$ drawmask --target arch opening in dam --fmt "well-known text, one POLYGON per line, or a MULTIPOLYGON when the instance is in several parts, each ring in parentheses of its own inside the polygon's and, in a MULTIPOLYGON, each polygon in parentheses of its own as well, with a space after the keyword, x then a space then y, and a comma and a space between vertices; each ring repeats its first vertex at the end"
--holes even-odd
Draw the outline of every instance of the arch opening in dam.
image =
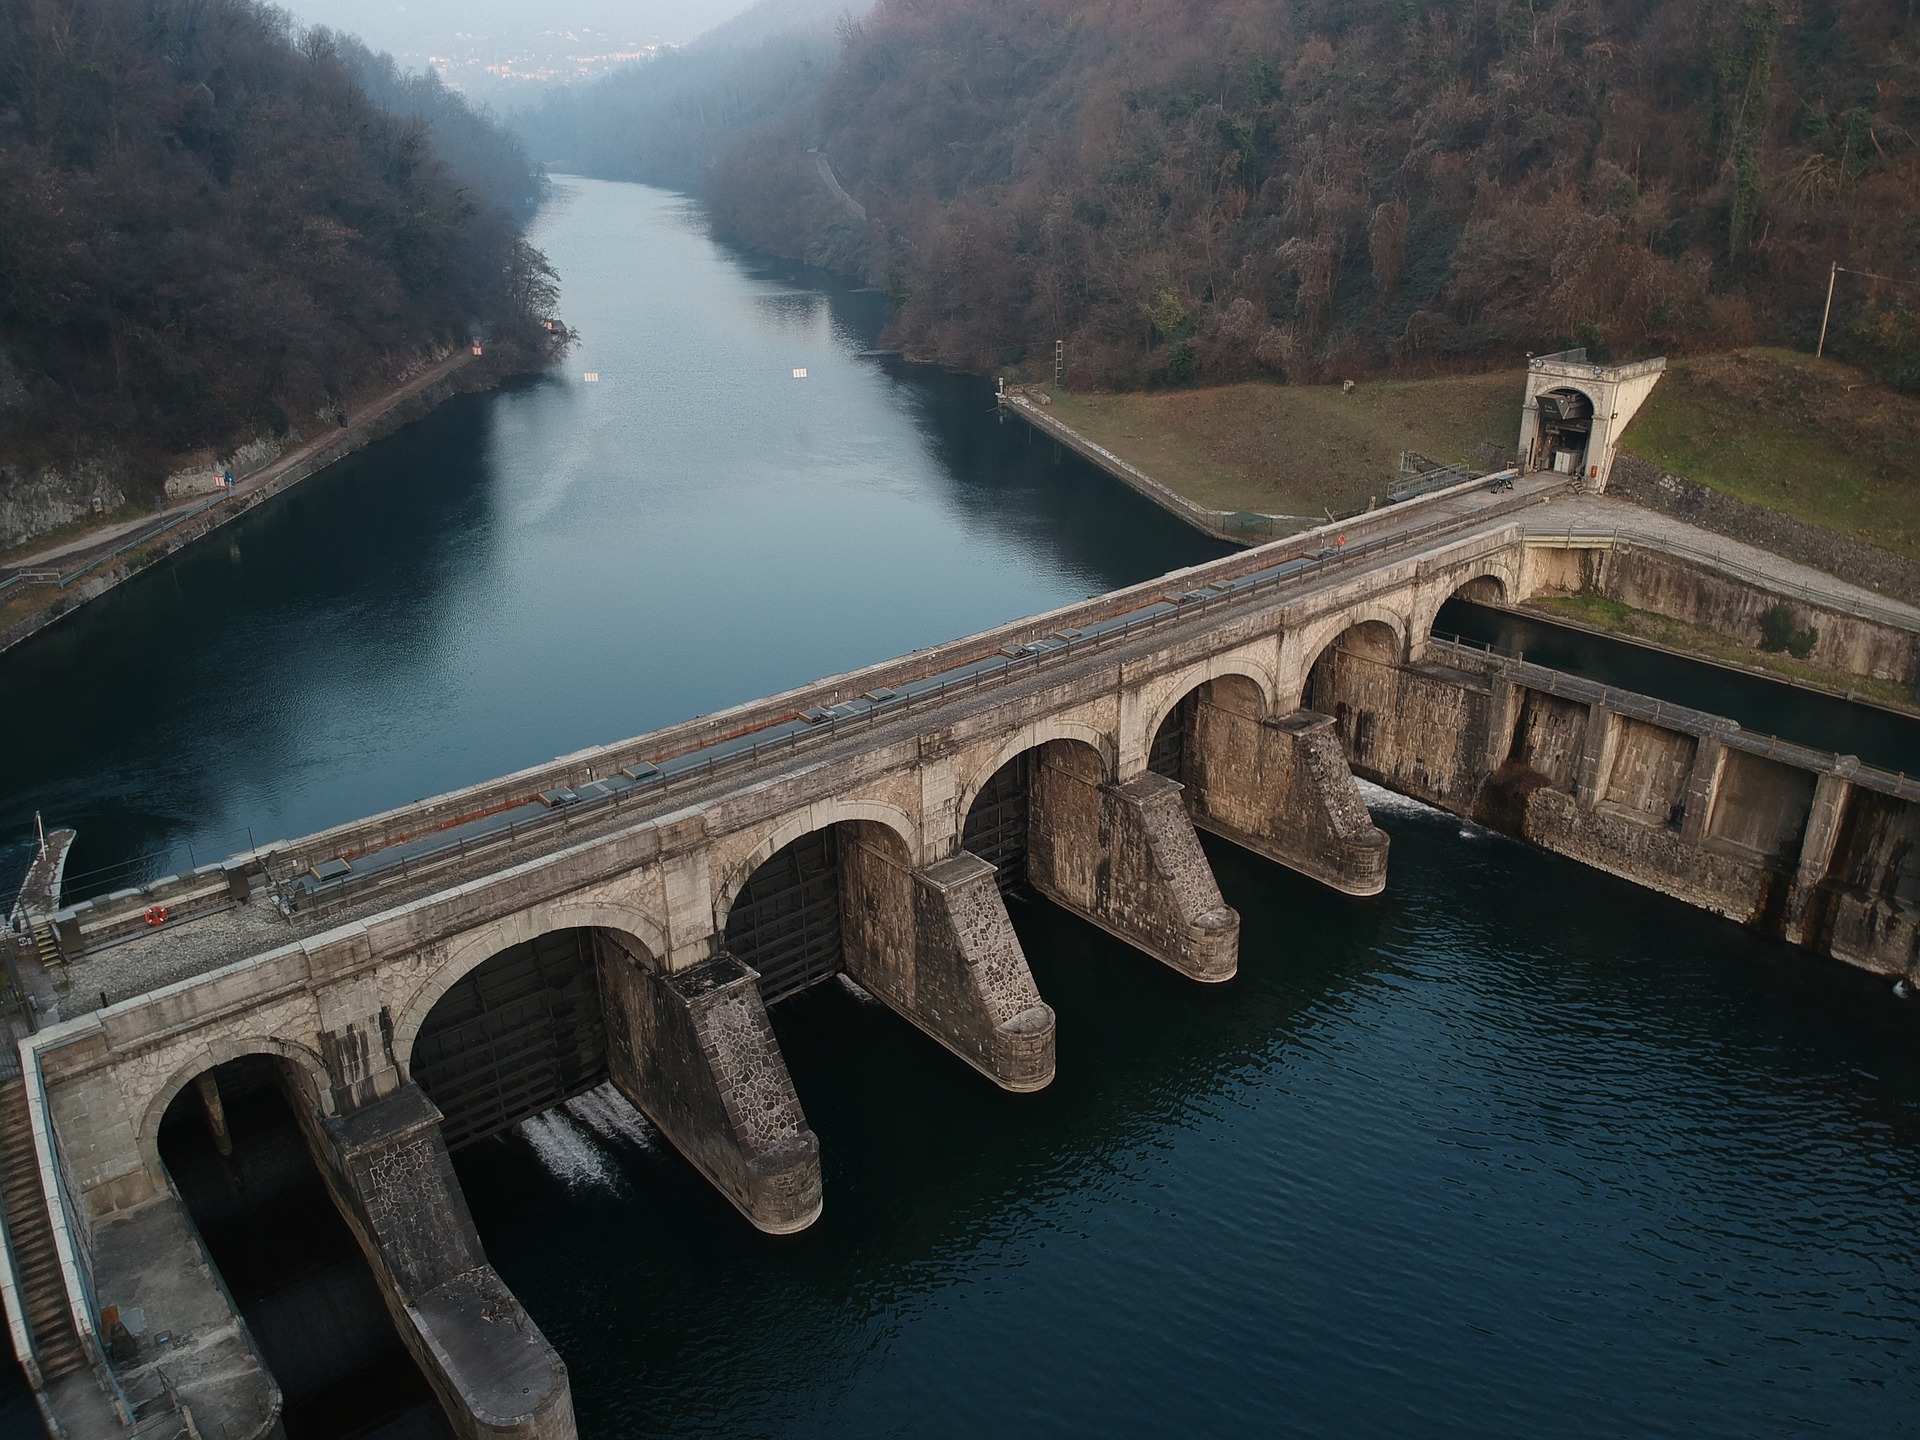
POLYGON ((1108 776, 1107 758, 1094 746, 1077 738, 1048 739, 1018 752, 994 770, 969 801, 962 831, 962 849, 992 865, 1003 896, 1028 897, 1036 890, 1035 857, 1050 865, 1058 842, 1087 828, 1071 821, 1097 803, 1097 791, 1108 776))
POLYGON ((795 837, 758 864, 726 905, 723 933, 725 951, 758 975, 762 1003, 772 1006, 848 970, 860 970, 864 958, 909 944, 913 910, 912 859, 905 838, 891 826, 873 819, 833 821, 795 837))
POLYGON ((453 1436, 433 1392, 395 1327, 374 1272, 336 1202, 314 1157, 314 1141, 299 1117, 311 1112, 302 1077, 288 1060, 271 1054, 249 1054, 205 1070, 181 1087, 166 1108, 157 1136, 161 1159, 221 1280, 235 1303, 283 1397, 282 1423, 290 1440, 378 1434, 436 1439, 453 1436))
POLYGON ((1364 620, 1345 629, 1324 647, 1310 667, 1305 697, 1307 709, 1332 716, 1348 756, 1357 767, 1367 768, 1376 748, 1382 744, 1382 717, 1392 717, 1402 645, 1399 638, 1389 626, 1377 620, 1364 620))
POLYGON ((506 1129, 601 1084, 609 1075, 595 929, 577 926, 552 932, 505 948, 455 981, 435 1002, 414 1041, 410 1074, 442 1112, 442 1132, 451 1151, 506 1129))
POLYGON ((1247 675, 1229 673, 1214 677, 1192 688, 1171 707, 1156 729, 1148 754, 1148 770, 1188 787, 1191 804, 1204 792, 1209 754, 1217 744, 1240 750, 1253 742, 1246 732, 1268 719, 1268 703, 1259 682, 1247 675))

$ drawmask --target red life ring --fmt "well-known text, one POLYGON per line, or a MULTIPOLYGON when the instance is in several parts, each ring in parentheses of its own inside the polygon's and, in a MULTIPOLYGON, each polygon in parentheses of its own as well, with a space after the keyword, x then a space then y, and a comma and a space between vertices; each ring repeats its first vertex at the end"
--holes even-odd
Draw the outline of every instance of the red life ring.
POLYGON ((144 917, 147 924, 152 927, 162 926, 168 918, 168 911, 164 905, 154 904, 147 909, 144 917))

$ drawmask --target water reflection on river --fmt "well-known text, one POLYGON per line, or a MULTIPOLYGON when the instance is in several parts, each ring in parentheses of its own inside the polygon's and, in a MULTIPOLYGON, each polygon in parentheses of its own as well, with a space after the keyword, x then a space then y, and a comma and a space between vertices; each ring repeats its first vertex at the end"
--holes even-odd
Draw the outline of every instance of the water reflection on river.
MULTIPOLYGON (((1042 904, 1017 915, 1042 993, 1060 1012, 1058 1083, 1040 1096, 1006 1097, 887 1012, 829 985, 776 1014, 801 1099, 822 1140, 827 1210, 815 1230, 777 1242, 755 1234, 645 1128, 582 1103, 463 1153, 458 1166, 491 1256, 570 1363, 583 1436, 1306 1433, 1442 1436, 1911 1434, 1920 1388, 1911 1361, 1920 1302, 1911 1199, 1920 1189, 1920 1033, 1886 986, 1409 803, 1375 795, 1395 842, 1387 895, 1354 902, 1210 841, 1224 891, 1245 917, 1242 975, 1227 987, 1196 987, 1042 904)), ((249 521, 234 539, 171 565, 2 663, 14 694, 60 696, 63 719, 8 706, 1 823, 18 828, 34 805, 83 829, 83 865, 232 830, 296 832, 931 642, 1214 553, 1127 492, 995 422, 985 386, 959 377, 893 377, 851 357, 871 336, 875 299, 716 249, 682 201, 638 188, 568 182, 543 234, 586 342, 565 376, 458 403, 249 521)))
POLYGON ((563 373, 447 404, 0 660, 9 695, 49 700, 0 707, 0 831, 18 865, 34 809, 80 830, 71 870, 85 873, 154 851, 172 866, 329 825, 951 638, 1224 552, 1015 422, 1001 424, 982 380, 935 371, 891 372, 855 356, 873 343, 885 302, 875 293, 716 248, 689 201, 639 187, 564 180, 539 236, 566 281, 561 310, 584 337, 563 373))

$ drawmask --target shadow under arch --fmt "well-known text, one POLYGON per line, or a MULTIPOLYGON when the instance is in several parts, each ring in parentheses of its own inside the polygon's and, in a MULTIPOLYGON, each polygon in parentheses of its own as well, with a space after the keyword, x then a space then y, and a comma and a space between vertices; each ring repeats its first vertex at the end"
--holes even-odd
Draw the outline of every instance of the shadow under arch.
POLYGON ((1110 779, 1116 776, 1118 756, 1113 738, 1097 728, 1077 721, 1061 719, 1044 719, 1009 738, 998 747, 991 759, 978 765, 958 792, 956 812, 962 819, 963 847, 965 819, 977 805, 982 794, 1020 757, 1053 742, 1077 742, 1098 757, 1102 778, 1110 779))
POLYGON ((1309 669, 1302 702, 1304 708, 1333 717, 1349 760, 1359 769, 1370 772, 1383 724, 1390 726, 1398 708, 1399 666, 1405 655, 1404 639, 1389 625, 1375 618, 1352 624, 1324 645, 1309 669))
POLYGON ((1124 759, 1131 773, 1131 756, 1140 753, 1129 748, 1134 745, 1143 746, 1151 768, 1151 750, 1180 708, 1215 680, 1236 680, 1244 683, 1257 695, 1260 715, 1272 714, 1281 688, 1270 668, 1243 656, 1227 654, 1209 658, 1175 674, 1158 679, 1148 693, 1155 697, 1145 706, 1140 729, 1127 738, 1128 754, 1124 759))
POLYGON ((203 1065, 174 1091, 156 1126, 155 1150, 196 1237, 281 1395, 283 1434, 452 1436, 447 1412, 397 1328, 381 1285, 335 1191, 324 1177, 322 1155, 330 1154, 302 1059, 289 1058, 277 1042, 203 1065))
POLYGON ((824 831, 839 823, 868 822, 893 832, 910 859, 917 859, 920 851, 917 828, 911 816, 896 806, 873 800, 847 799, 813 805, 783 822, 746 857, 732 868, 714 898, 714 924, 716 933, 725 933, 742 891, 756 874, 781 851, 812 834, 824 831))
POLYGON ((1227 670, 1198 682, 1171 702, 1153 732, 1147 756, 1147 769, 1195 790, 1204 790, 1204 776, 1195 772, 1203 763, 1207 748, 1201 734, 1223 715, 1233 715, 1238 723, 1256 726, 1270 717, 1271 691, 1252 675, 1237 670, 1227 670))
POLYGON ((1506 567, 1488 569, 1456 585, 1448 595, 1433 604, 1416 633, 1423 636, 1449 638, 1451 633, 1438 630, 1440 617, 1454 602, 1465 602, 1501 608, 1508 608, 1521 587, 1518 576, 1506 567))
POLYGON ((791 825, 776 833, 777 848, 763 845, 727 902, 719 926, 726 952, 757 974, 762 1002, 770 1006, 834 977, 870 956, 911 951, 914 925, 913 858, 909 839, 891 819, 841 817, 810 825, 795 834, 791 825))
POLYGON ((1049 829, 1034 824, 1034 791, 1042 781, 1076 791, 1095 791, 1113 776, 1111 751, 1097 731, 1074 725, 1083 735, 1040 739, 1014 749, 974 790, 962 816, 961 849, 993 865, 1002 894, 1027 894, 1029 855, 1039 846, 1051 845, 1055 837, 1049 829))
POLYGON ((139 1131, 141 1154, 156 1190, 164 1188, 166 1172, 160 1149, 160 1129, 174 1103, 194 1080, 229 1063, 252 1057, 278 1059, 285 1065, 287 1078, 312 1115, 329 1116, 337 1111, 326 1067, 317 1052, 273 1036, 211 1042, 173 1072, 148 1102, 139 1131))
MULTIPOLYGON (((630 932, 606 925, 574 924, 541 928, 528 938, 511 940, 476 963, 451 964, 406 1051, 406 1073, 442 1112, 441 1130, 449 1152, 489 1137, 599 1087, 611 1078, 607 998, 615 967, 658 971, 660 958, 630 932)), ((556 907, 546 919, 608 918, 605 911, 556 907)))
POLYGON ((637 952, 658 966, 668 952, 666 930, 650 915, 634 906, 614 901, 563 900, 530 907, 460 935, 452 943, 446 955, 408 1001, 394 1032, 393 1051, 404 1075, 412 1079, 413 1054, 422 1025, 446 992, 477 968, 510 946, 535 940, 543 934, 566 929, 592 929, 624 936, 637 952))

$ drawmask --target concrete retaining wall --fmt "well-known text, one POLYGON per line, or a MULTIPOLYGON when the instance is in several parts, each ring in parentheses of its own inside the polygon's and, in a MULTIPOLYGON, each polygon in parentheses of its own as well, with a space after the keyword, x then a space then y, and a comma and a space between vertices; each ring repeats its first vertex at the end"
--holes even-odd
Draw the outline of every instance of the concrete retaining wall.
POLYGON ((1715 491, 1630 454, 1622 453, 1616 459, 1607 493, 1728 537, 1748 543, 1912 604, 1920 604, 1920 564, 1888 552, 1859 539, 1829 531, 1715 491))
POLYGON ((1761 615, 1781 604, 1793 613, 1796 627, 1816 630, 1818 638, 1809 661, 1842 673, 1910 684, 1920 677, 1920 633, 1766 589, 1644 546, 1636 545, 1592 553, 1589 584, 1605 598, 1719 632, 1744 644, 1759 646, 1763 637, 1761 615))

